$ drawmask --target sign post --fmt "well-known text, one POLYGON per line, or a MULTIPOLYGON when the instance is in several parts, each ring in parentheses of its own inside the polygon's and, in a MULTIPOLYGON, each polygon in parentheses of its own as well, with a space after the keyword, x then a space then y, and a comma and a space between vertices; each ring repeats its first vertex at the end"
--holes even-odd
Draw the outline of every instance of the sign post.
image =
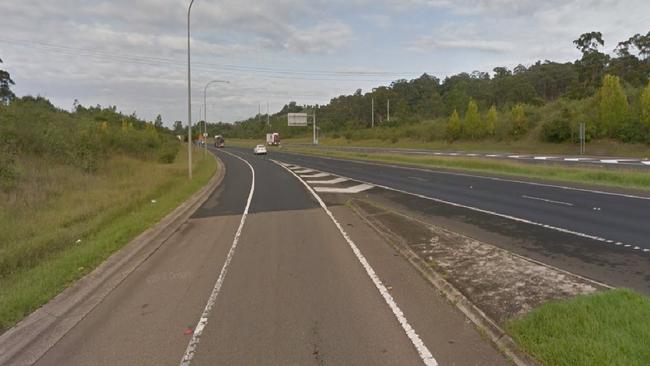
POLYGON ((580 149, 580 155, 584 155, 585 154, 585 150, 586 130, 586 124, 582 121, 579 125, 579 129, 580 149))

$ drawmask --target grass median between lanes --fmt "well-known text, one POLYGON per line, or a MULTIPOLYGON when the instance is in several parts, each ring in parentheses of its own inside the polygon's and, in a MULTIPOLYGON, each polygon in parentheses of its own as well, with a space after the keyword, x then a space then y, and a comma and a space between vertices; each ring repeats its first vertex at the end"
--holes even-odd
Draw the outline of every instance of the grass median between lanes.
POLYGON ((526 351, 547 366, 588 366, 609 365, 644 366, 650 364, 650 298, 626 289, 617 289, 590 295, 580 296, 567 301, 547 303, 520 318, 509 323, 507 327, 508 331, 526 351))
POLYGON ((15 192, 2 194, 0 201, 0 275, 0 333, 48 301, 74 282, 85 275, 143 231, 157 222, 205 185, 213 175, 217 166, 215 158, 210 154, 205 155, 197 150, 194 154, 193 181, 187 180, 187 150, 182 148, 172 164, 164 164, 117 155, 110 158, 92 175, 74 168, 35 157, 22 157, 24 182, 15 192))
POLYGON ((650 190, 650 174, 641 171, 618 169, 606 169, 575 167, 567 167, 554 165, 528 164, 499 160, 475 158, 414 156, 385 153, 364 153, 333 151, 293 147, 283 147, 282 151, 311 155, 386 163, 406 164, 430 168, 439 168, 462 171, 503 175, 511 177, 534 178, 554 181, 646 190, 650 190))

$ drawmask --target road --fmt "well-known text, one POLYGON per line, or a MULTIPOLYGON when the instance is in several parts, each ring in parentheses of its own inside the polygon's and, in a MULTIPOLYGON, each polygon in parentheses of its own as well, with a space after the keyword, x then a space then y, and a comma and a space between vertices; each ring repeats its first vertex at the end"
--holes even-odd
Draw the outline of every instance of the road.
POLYGON ((294 154, 274 151, 273 156, 278 160, 357 181, 349 184, 368 183, 372 186, 390 188, 365 191, 367 195, 388 196, 397 204, 428 217, 438 217, 437 222, 501 246, 527 256, 611 285, 631 287, 650 294, 650 277, 647 273, 650 263, 650 199, 645 197, 526 182, 475 175, 352 161, 294 154))
POLYGON ((311 144, 294 144, 290 145, 306 148, 364 153, 383 153, 407 155, 422 156, 454 157, 475 158, 482 158, 504 160, 516 161, 528 163, 547 163, 573 166, 577 165, 589 167, 621 167, 647 169, 650 168, 650 160, 646 158, 612 157, 600 156, 578 155, 572 155, 568 156, 553 154, 526 154, 502 152, 475 152, 400 148, 370 147, 340 146, 315 146, 311 144))
POLYGON ((185 224, 81 321, 38 360, 37 365, 364 365, 505 365, 509 362, 486 341, 454 307, 446 301, 402 258, 345 205, 325 208, 291 172, 266 158, 253 156, 246 150, 230 149, 216 152, 225 164, 227 174, 222 184, 185 224))

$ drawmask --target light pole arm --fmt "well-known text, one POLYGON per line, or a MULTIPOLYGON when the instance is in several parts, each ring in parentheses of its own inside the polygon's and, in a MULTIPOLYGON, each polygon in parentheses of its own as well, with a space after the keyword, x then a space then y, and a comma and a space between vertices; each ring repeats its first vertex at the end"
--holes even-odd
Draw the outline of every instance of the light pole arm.
POLYGON ((190 20, 191 8, 195 0, 191 0, 188 8, 187 17, 187 73, 188 95, 188 174, 190 181, 192 178, 192 134, 191 129, 192 125, 191 114, 191 70, 190 47, 190 20))

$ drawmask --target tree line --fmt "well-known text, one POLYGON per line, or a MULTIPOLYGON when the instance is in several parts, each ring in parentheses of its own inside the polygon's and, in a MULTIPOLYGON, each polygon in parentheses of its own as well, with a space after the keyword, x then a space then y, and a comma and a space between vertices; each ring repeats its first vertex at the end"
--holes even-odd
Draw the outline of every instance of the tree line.
MULTIPOLYGON (((587 122, 589 138, 610 138, 626 141, 650 141, 647 116, 648 82, 650 74, 650 33, 633 35, 626 40, 618 42, 611 55, 604 52, 605 41, 600 31, 581 34, 573 43, 583 56, 573 62, 560 63, 547 60, 537 62, 529 66, 519 65, 513 68, 495 67, 492 73, 477 71, 449 76, 442 79, 426 74, 411 80, 398 80, 365 93, 360 88, 352 94, 335 97, 326 105, 297 105, 293 101, 271 117, 271 128, 289 136, 309 134, 306 128, 286 128, 286 112, 313 111, 317 113, 321 131, 329 136, 356 139, 369 138, 392 139, 405 137, 428 140, 443 139, 447 140, 492 138, 497 139, 517 139, 527 135, 533 130, 544 140, 558 142, 575 139, 578 122, 587 122), (371 106, 373 98, 375 106, 374 120, 376 128, 370 131, 372 121, 371 106), (387 106, 390 102, 390 121, 387 106)), ((265 116, 255 116, 246 120, 237 122, 231 127, 213 125, 215 129, 233 137, 260 137, 269 130, 265 116)))

